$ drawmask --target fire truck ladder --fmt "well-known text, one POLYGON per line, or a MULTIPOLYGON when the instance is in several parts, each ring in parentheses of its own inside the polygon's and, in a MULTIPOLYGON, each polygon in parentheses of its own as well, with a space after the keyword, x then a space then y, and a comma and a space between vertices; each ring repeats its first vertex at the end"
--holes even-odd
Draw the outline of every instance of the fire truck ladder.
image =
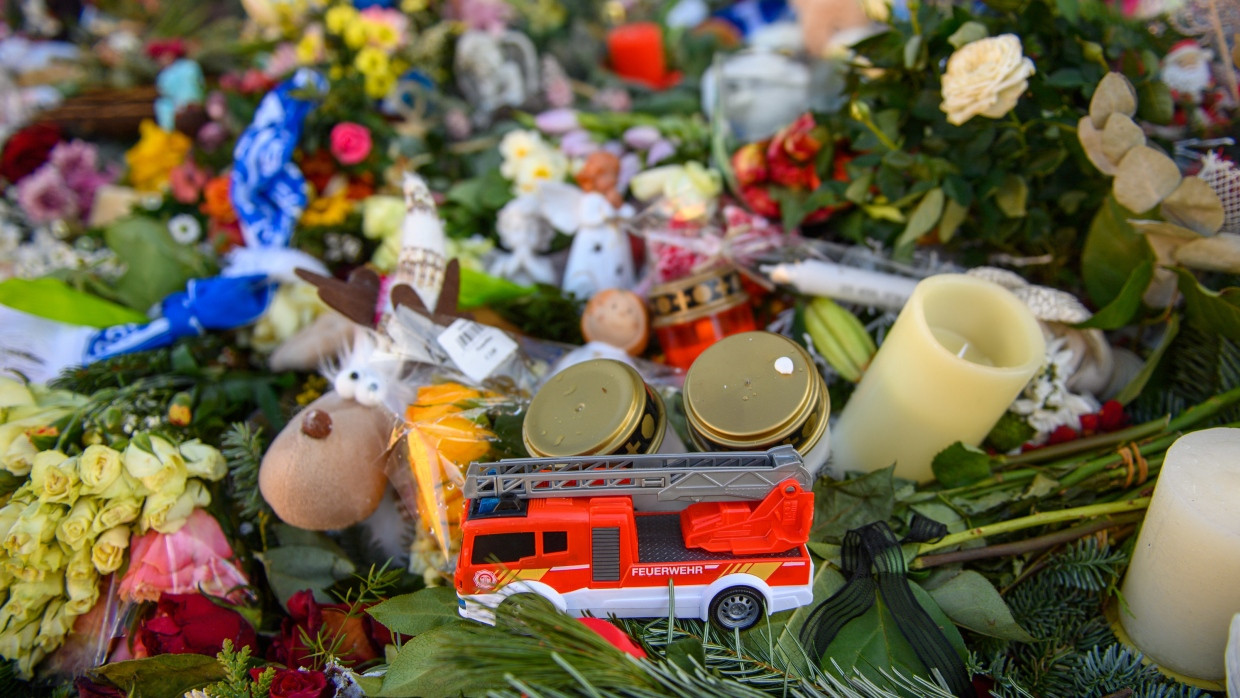
POLYGON ((780 445, 764 451, 511 459, 488 463, 472 463, 467 470, 464 494, 467 499, 490 498, 532 499, 536 498, 657 494, 658 501, 751 501, 763 499, 781 482, 794 477, 807 491, 812 485, 812 480, 797 451, 790 445, 780 445))

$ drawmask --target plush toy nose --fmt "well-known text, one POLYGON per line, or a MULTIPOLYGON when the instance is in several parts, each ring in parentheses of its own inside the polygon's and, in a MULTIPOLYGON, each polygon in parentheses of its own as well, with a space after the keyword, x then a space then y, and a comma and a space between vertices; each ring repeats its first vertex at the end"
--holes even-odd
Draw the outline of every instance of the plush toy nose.
POLYGON ((313 439, 323 439, 330 435, 332 428, 332 421, 331 417, 327 412, 317 409, 312 409, 306 416, 302 424, 302 432, 313 439))

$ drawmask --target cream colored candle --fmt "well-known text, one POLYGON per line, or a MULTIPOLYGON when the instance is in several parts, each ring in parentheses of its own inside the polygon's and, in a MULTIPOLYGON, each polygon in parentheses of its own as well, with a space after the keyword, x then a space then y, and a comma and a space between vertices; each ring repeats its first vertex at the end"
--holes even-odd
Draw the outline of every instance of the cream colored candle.
POLYGON ((938 452, 957 441, 978 445, 1039 368, 1044 360, 1045 345, 1041 330, 1026 305, 1008 291, 992 282, 964 275, 943 274, 920 281, 832 430, 834 454, 831 469, 837 475, 849 470, 870 471, 896 464, 896 476, 918 481, 932 480, 931 461, 938 452))
POLYGON ((1167 452, 1121 591, 1128 608, 1121 611, 1121 623, 1134 644, 1151 659, 1166 668, 1197 679, 1212 681, 1224 679, 1224 657, 1230 621, 1240 608, 1240 428, 1216 428, 1189 433, 1176 441, 1167 452))

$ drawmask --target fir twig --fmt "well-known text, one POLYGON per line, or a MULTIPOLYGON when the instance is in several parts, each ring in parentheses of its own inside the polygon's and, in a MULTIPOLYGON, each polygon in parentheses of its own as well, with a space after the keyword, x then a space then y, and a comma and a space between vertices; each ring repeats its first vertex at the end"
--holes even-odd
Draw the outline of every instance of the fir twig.
POLYGON ((253 430, 245 423, 238 422, 232 424, 223 437, 221 443, 221 451, 227 460, 231 493, 238 506, 238 514, 244 519, 258 524, 260 518, 269 518, 273 513, 269 506, 263 498, 258 486, 258 474, 265 448, 261 427, 253 430))

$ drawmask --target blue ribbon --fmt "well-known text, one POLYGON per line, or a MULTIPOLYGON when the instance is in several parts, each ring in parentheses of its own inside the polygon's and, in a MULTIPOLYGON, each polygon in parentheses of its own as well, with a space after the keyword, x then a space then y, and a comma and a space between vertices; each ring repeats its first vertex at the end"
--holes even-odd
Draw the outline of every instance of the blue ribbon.
POLYGON ((307 116, 314 107, 315 99, 328 90, 328 81, 317 72, 302 67, 289 79, 264 96, 249 127, 241 134, 234 151, 234 164, 230 182, 230 194, 248 247, 287 247, 296 224, 308 201, 305 178, 292 161, 307 116))
POLYGON ((261 275, 234 277, 218 277, 189 281, 186 290, 169 295, 161 303, 161 317, 149 323, 118 325, 97 332, 89 341, 84 358, 86 364, 121 354, 168 346, 181 337, 201 335, 208 330, 225 330, 243 326, 256 321, 266 309, 277 285, 261 275))

